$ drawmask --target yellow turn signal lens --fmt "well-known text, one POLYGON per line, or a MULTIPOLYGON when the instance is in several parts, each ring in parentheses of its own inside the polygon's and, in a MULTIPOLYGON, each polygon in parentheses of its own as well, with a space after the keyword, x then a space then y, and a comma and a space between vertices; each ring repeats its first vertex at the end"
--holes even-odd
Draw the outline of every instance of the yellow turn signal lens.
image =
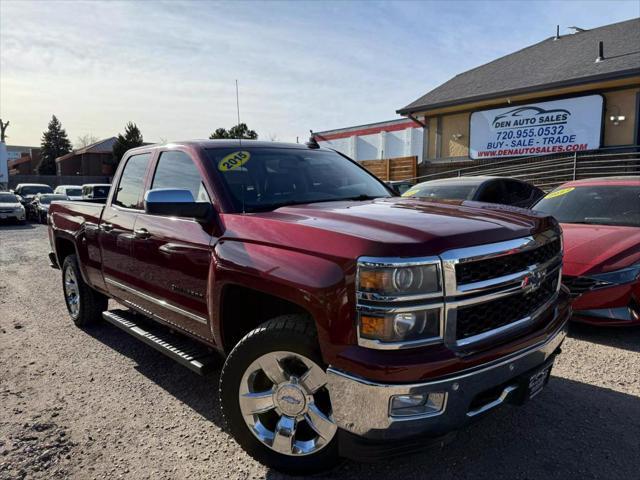
POLYGON ((361 335, 372 338, 385 338, 385 326, 386 322, 384 317, 380 317, 360 316, 360 329, 361 335))

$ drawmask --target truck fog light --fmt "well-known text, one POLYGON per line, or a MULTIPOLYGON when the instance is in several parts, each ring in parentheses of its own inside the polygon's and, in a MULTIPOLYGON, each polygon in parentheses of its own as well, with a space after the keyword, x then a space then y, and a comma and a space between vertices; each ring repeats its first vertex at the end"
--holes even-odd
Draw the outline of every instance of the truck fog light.
POLYGON ((402 338, 406 337, 408 333, 414 329, 416 325, 416 315, 412 312, 407 313, 402 313, 396 314, 393 320, 393 326, 395 334, 399 337, 402 338))
POLYGON ((428 394, 418 394, 396 395, 392 396, 389 409, 390 416, 397 417, 403 417, 425 415, 435 415, 441 413, 444 409, 446 398, 446 392, 432 392, 428 394))

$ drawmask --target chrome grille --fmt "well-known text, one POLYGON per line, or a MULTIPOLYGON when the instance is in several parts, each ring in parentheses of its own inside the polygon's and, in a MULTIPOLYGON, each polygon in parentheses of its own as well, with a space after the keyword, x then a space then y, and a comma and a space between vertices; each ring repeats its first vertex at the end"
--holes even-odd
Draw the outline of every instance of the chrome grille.
POLYGON ((508 336, 534 323, 546 306, 556 298, 559 291, 562 261, 562 245, 560 236, 556 231, 550 230, 540 234, 508 241, 448 251, 442 255, 445 291, 445 343, 452 348, 463 348, 495 336, 508 336))

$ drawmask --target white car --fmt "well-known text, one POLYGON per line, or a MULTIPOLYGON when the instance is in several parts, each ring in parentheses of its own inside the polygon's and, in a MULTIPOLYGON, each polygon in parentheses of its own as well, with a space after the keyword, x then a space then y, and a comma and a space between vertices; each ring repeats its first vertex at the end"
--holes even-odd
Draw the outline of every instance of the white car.
POLYGON ((82 200, 82 186, 76 185, 61 185, 56 187, 53 193, 55 194, 64 195, 70 200, 82 200))
POLYGON ((0 220, 13 220, 22 223, 26 222, 26 214, 24 206, 20 202, 18 198, 15 194, 7 192, 0 192, 0 220))

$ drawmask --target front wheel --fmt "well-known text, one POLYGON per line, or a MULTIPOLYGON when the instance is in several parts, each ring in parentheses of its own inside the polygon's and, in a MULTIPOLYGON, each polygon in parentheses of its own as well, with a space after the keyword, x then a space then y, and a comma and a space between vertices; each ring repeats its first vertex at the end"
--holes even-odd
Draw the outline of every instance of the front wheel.
POLYGON ((319 352, 315 328, 312 322, 300 315, 285 315, 266 322, 245 336, 234 348, 225 363, 220 380, 220 398, 227 426, 237 441, 249 454, 262 463, 281 471, 297 474, 312 473, 333 467, 338 461, 337 426, 333 419, 326 375, 319 352))

